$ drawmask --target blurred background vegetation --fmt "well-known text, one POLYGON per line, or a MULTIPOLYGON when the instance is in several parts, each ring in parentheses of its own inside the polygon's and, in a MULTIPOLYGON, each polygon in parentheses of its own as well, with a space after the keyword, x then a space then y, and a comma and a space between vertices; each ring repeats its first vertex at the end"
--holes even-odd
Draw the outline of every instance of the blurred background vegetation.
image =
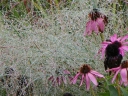
MULTIPOLYGON (((93 8, 95 3, 97 4, 97 9, 108 17, 108 24, 105 29, 104 35, 105 39, 107 39, 116 32, 120 36, 125 36, 128 32, 128 4, 124 2, 124 0, 0 0, 0 74, 0 96, 13 96, 19 88, 26 88, 28 90, 26 86, 31 85, 30 88, 33 92, 34 96, 62 96, 63 93, 68 92, 75 94, 75 96, 91 96, 91 93, 87 92, 83 84, 80 88, 78 84, 74 85, 65 84, 61 84, 61 86, 52 86, 52 83, 47 79, 51 76, 59 76, 55 73, 58 69, 62 71, 62 70, 66 69, 71 72, 70 76, 75 75, 79 68, 82 64, 90 64, 92 68, 106 75, 104 71, 103 62, 100 58, 100 54, 97 54, 101 43, 101 39, 99 35, 95 34, 85 37, 83 35, 85 29, 85 25, 88 20, 88 14, 93 8), (25 85, 21 87, 21 82, 27 81, 22 84, 25 85), (7 78, 10 73, 12 77, 7 78), (94 3, 93 1, 98 1, 94 3), (18 88, 15 86, 20 86, 18 88), (8 71, 5 70, 8 69, 8 71)), ((110 90, 106 89, 95 89, 96 95, 99 92, 106 92, 110 90)), ((124 60, 128 58, 128 53, 125 58, 124 56, 124 60)), ((101 81, 105 84, 105 81, 101 81)), ((104 85, 105 87, 108 85, 104 85)), ((61 75, 65 76, 64 74, 61 75)))

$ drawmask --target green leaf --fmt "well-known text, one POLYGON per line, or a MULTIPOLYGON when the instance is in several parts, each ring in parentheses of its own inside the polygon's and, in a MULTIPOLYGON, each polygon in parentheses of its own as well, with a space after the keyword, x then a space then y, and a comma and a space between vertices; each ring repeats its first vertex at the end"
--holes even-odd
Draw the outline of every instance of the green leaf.
POLYGON ((118 92, 116 88, 112 85, 109 85, 110 96, 118 96, 118 92))
POLYGON ((104 93, 99 93, 99 96, 110 96, 110 93, 108 92, 104 93))
POLYGON ((120 88, 122 92, 123 96, 128 96, 128 92, 123 88, 121 86, 120 88))

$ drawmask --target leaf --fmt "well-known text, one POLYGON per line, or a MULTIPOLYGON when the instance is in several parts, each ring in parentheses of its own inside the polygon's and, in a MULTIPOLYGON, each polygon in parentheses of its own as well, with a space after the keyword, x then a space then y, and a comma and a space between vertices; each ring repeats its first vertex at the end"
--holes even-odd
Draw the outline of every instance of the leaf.
POLYGON ((100 93, 99 96, 110 96, 109 92, 105 92, 107 93, 100 93))
POLYGON ((128 96, 128 92, 123 88, 121 86, 120 88, 122 92, 123 96, 128 96))
POLYGON ((109 88, 110 96, 118 96, 118 92, 116 88, 112 85, 109 85, 109 88))

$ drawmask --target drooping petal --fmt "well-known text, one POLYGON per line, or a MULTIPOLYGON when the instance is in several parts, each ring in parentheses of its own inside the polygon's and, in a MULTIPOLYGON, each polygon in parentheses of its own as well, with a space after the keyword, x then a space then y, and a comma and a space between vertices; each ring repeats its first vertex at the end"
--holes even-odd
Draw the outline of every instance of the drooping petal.
POLYGON ((83 84, 84 76, 84 74, 82 74, 82 76, 80 86, 83 84))
POLYGON ((78 72, 71 82, 73 84, 75 84, 79 75, 81 74, 79 73, 78 72))
POLYGON ((99 32, 98 28, 97 23, 96 21, 92 21, 91 24, 92 31, 96 32, 97 34, 99 32))
POLYGON ((63 79, 64 84, 68 84, 67 83, 66 77, 62 76, 62 81, 63 79))
POLYGON ((61 80, 60 77, 57 77, 56 80, 59 86, 61 84, 61 80))
POLYGON ((113 42, 117 40, 117 34, 114 34, 114 35, 110 37, 110 40, 113 42))
POLYGON ((96 76, 104 78, 105 77, 101 74, 93 70, 92 69, 90 73, 95 75, 96 76))
POLYGON ((119 70, 120 69, 121 69, 120 65, 119 67, 113 68, 106 70, 107 72, 111 71, 115 72, 119 70))
POLYGON ((120 72, 121 78, 123 82, 127 82, 128 81, 127 78, 127 72, 126 68, 123 68, 120 72))
POLYGON ((67 70, 64 70, 63 73, 65 74, 69 74, 71 73, 67 70))
POLYGON ((121 69, 117 70, 112 80, 112 82, 113 84, 117 76, 120 71, 120 70, 121 69))
POLYGON ((90 80, 87 74, 86 74, 85 78, 86 86, 87 92, 90 88, 90 80))
POLYGON ((84 36, 88 35, 92 33, 92 29, 91 25, 92 21, 88 21, 86 24, 86 28, 84 34, 84 36))
POLYGON ((93 83, 93 84, 97 86, 98 84, 95 76, 90 73, 87 73, 87 74, 89 78, 93 83))
POLYGON ((128 82, 124 82, 124 85, 127 86, 128 84, 128 82))
POLYGON ((53 80, 55 78, 52 76, 47 79, 49 80, 53 80))
POLYGON ((99 18, 96 20, 97 24, 98 28, 99 26, 99 31, 102 32, 104 31, 105 26, 104 22, 102 18, 99 18))

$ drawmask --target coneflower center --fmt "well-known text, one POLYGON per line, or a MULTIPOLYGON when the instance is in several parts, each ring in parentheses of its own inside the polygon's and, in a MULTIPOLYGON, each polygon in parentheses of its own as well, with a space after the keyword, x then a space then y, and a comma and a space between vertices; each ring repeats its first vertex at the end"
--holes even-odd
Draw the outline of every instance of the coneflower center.
POLYGON ((91 69, 90 66, 89 66, 85 64, 80 68, 80 73, 86 74, 86 73, 90 72, 91 69))
POLYGON ((121 47, 122 46, 120 42, 116 41, 114 42, 113 43, 108 45, 106 48, 106 56, 117 56, 120 52, 119 47, 121 47))
POLYGON ((89 18, 90 16, 91 20, 95 20, 96 22, 97 18, 100 18, 101 13, 99 12, 95 9, 94 11, 93 9, 93 11, 89 13, 89 18))
POLYGON ((128 60, 124 61, 123 61, 121 65, 121 68, 128 68, 128 60))

